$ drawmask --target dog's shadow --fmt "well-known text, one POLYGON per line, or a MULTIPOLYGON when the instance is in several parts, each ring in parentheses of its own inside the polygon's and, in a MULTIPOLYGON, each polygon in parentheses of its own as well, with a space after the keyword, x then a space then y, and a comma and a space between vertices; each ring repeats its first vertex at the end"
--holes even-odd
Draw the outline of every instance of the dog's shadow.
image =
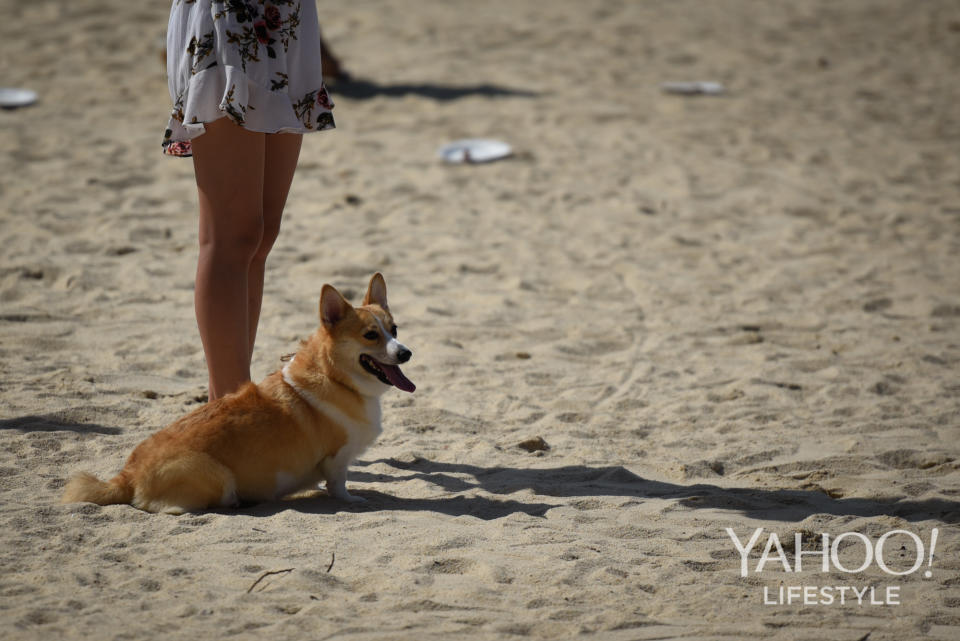
POLYGON ((814 514, 868 517, 887 515, 913 522, 931 519, 950 524, 960 523, 960 502, 938 498, 919 500, 900 498, 885 500, 858 498, 833 498, 819 491, 785 489, 777 490, 743 487, 722 487, 710 484, 683 485, 645 479, 620 466, 599 467, 569 466, 539 469, 477 466, 418 459, 408 462, 391 458, 368 462, 356 461, 350 475, 351 492, 367 500, 363 504, 346 504, 319 492, 303 497, 261 504, 247 510, 251 515, 268 516, 290 509, 307 513, 332 514, 339 512, 400 511, 428 511, 454 516, 472 516, 486 521, 518 513, 542 517, 549 509, 569 504, 565 501, 549 502, 549 498, 621 497, 627 502, 648 499, 671 499, 688 508, 729 510, 756 519, 796 522, 814 514), (398 497, 364 487, 358 483, 399 483, 420 480, 435 486, 441 497, 413 499, 398 497), (365 470, 374 465, 387 465, 399 473, 376 473, 365 470), (525 490, 532 491, 519 498, 510 496, 525 490), (492 496, 476 496, 477 489, 492 496))
MULTIPOLYGON (((510 500, 503 501, 482 497, 453 496, 440 498, 412 499, 394 496, 374 490, 354 489, 350 493, 364 499, 364 503, 347 503, 332 497, 321 491, 303 493, 286 499, 261 503, 240 508, 244 514, 259 517, 269 517, 288 510, 309 514, 330 515, 345 512, 357 513, 391 511, 434 512, 451 516, 471 516, 485 520, 493 520, 517 513, 523 513, 533 516, 542 516, 551 508, 559 506, 545 503, 510 500)), ((236 513, 236 510, 215 510, 221 513, 236 513)))

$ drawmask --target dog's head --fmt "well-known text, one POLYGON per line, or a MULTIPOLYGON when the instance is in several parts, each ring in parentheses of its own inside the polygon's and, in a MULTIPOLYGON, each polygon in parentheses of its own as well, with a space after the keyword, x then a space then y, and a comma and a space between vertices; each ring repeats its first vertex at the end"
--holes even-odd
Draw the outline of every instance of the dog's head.
POLYGON ((377 397, 392 386, 409 393, 415 391, 415 386, 402 372, 399 365, 410 360, 412 352, 397 340, 397 327, 388 306, 385 280, 380 273, 375 273, 371 279, 361 306, 353 307, 333 286, 323 285, 319 307, 321 330, 328 335, 327 350, 331 363, 360 393, 377 397))

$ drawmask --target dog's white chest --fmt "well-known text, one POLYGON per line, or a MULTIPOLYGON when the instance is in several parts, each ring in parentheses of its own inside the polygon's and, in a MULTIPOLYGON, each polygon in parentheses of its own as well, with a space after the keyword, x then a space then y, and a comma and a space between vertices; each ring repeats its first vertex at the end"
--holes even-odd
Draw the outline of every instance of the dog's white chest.
POLYGON ((347 441, 343 447, 351 453, 348 459, 352 460, 370 446, 382 432, 380 403, 378 399, 372 399, 367 401, 365 409, 366 422, 350 421, 350 426, 346 425, 347 441))
MULTIPOLYGON (((363 418, 359 420, 347 414, 336 405, 316 398, 309 395, 304 395, 315 410, 325 418, 339 426, 346 435, 346 441, 336 454, 338 459, 352 460, 372 444, 380 434, 382 430, 381 419, 381 411, 379 399, 375 398, 367 399, 364 407, 363 418)), ((327 452, 325 458, 331 455, 327 452)))

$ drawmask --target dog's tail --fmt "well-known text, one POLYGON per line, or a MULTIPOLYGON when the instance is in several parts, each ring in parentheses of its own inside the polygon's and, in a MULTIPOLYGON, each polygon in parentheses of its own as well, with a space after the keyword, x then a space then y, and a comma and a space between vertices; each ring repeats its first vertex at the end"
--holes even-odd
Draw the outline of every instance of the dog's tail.
POLYGON ((121 474, 106 482, 100 480, 91 474, 84 472, 78 472, 66 484, 61 503, 87 502, 102 505, 130 503, 133 498, 134 490, 126 477, 121 474))

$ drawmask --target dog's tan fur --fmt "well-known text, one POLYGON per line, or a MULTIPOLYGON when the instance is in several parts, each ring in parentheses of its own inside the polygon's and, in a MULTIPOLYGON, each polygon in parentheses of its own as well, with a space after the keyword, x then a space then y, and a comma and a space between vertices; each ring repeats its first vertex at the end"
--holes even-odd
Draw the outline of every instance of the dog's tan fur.
POLYGON ((127 503, 150 512, 176 513, 271 499, 326 481, 329 494, 345 500, 361 500, 348 494, 345 485, 347 465, 380 434, 379 396, 390 387, 359 366, 360 353, 389 363, 385 345, 389 336, 374 342, 371 327, 389 328, 394 325, 386 300, 386 284, 379 273, 372 277, 362 307, 352 307, 332 286, 324 285, 320 302, 321 327, 303 344, 285 370, 274 372, 258 384, 246 383, 239 391, 206 404, 148 438, 134 449, 121 473, 106 483, 87 473, 76 474, 66 486, 62 502, 127 503))

